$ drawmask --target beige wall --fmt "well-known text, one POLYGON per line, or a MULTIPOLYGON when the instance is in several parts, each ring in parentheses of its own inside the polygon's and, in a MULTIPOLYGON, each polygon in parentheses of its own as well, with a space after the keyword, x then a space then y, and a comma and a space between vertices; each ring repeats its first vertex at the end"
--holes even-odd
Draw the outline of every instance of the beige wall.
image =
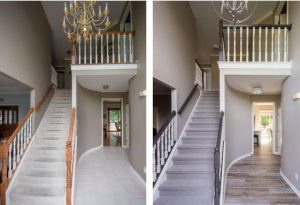
MULTIPOLYGON (((51 30, 43 8, 40 2, 0 2, 0 25, 1 29, 0 36, 1 41, 0 50, 0 71, 5 74, 33 88, 31 95, 31 106, 36 106, 39 102, 48 88, 51 82, 51 30)), ((54 93, 54 89, 53 88, 38 111, 34 112, 35 117, 33 130, 35 132, 42 119, 54 93)))
POLYGON ((219 61, 219 56, 211 56, 211 89, 215 89, 219 90, 219 69, 217 61, 219 61))
MULTIPOLYGON (((177 95, 177 107, 176 111, 178 111, 194 86, 195 76, 194 72, 195 68, 196 44, 196 36, 195 19, 189 4, 189 2, 180 1, 176 2, 166 1, 155 1, 153 5, 154 14, 153 25, 154 32, 153 36, 154 40, 153 51, 154 64, 153 71, 153 77, 176 89, 177 95)), ((181 115, 177 115, 177 128, 178 138, 181 133, 199 96, 200 92, 196 91, 181 115)))
POLYGON ((140 91, 146 90, 146 2, 139 1, 135 2, 132 2, 132 16, 133 30, 137 31, 133 39, 134 51, 134 58, 138 61, 137 68, 137 75, 132 78, 129 82, 129 90, 128 94, 130 119, 130 135, 129 160, 131 165, 136 172, 146 181, 146 175, 143 170, 146 165, 146 97, 141 98, 139 95, 140 91))
POLYGON ((300 163, 298 163, 300 154, 300 148, 299 150, 300 140, 299 136, 300 108, 300 104, 299 100, 294 101, 292 98, 293 94, 298 93, 300 85, 300 60, 299 56, 300 50, 300 39, 299 41, 300 23, 299 19, 300 17, 300 2, 288 2, 288 15, 289 23, 293 24, 293 27, 291 31, 289 31, 288 38, 288 59, 293 61, 292 66, 291 72, 291 76, 283 82, 282 91, 282 132, 283 132, 282 136, 283 140, 282 144, 281 169, 284 174, 291 183, 300 191, 300 181, 295 179, 295 173, 300 174, 300 163))
POLYGON ((69 71, 71 71, 71 65, 70 67, 71 61, 72 60, 65 60, 65 68, 64 83, 64 89, 71 89, 72 87, 72 75, 69 75, 69 71))

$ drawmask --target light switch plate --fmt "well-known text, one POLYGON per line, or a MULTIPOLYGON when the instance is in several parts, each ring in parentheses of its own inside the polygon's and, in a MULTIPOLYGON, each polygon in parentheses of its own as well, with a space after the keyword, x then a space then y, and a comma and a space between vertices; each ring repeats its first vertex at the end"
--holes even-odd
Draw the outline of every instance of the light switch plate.
POLYGON ((145 97, 146 95, 146 90, 140 92, 140 97, 145 97))
POLYGON ((296 180, 298 180, 298 174, 296 172, 295 175, 296 180))
POLYGON ((297 93, 293 95, 293 100, 297 100, 300 99, 300 93, 297 93))

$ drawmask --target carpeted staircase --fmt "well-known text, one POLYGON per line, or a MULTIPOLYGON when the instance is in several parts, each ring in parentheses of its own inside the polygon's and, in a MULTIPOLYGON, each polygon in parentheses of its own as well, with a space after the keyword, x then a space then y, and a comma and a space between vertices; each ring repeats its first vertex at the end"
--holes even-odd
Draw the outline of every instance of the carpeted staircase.
POLYGON ((14 184, 12 189, 9 194, 10 205, 64 205, 66 200, 65 198, 66 180, 66 172, 65 149, 70 127, 71 113, 71 90, 57 90, 53 100, 44 118, 31 147, 27 150, 28 154, 24 160, 23 164, 14 184))
POLYGON ((155 200, 154 205, 213 205, 214 187, 214 167, 213 154, 217 139, 219 115, 220 111, 219 106, 219 91, 203 91, 196 108, 189 122, 188 127, 185 131, 185 136, 182 137, 182 144, 177 146, 178 154, 173 157, 173 165, 166 172, 167 179, 159 187, 159 196, 157 200, 155 200))

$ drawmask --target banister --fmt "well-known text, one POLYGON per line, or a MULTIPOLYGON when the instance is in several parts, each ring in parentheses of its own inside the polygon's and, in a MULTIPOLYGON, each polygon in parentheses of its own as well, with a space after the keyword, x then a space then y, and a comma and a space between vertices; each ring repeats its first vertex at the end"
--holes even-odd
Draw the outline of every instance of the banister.
MULTIPOLYGON (((266 28, 270 29, 272 28, 276 29, 281 28, 288 28, 286 29, 291 30, 292 28, 292 24, 286 25, 274 25, 270 24, 262 25, 264 24, 260 24, 256 25, 238 25, 234 26, 237 28, 241 28, 243 29, 248 27, 249 29, 254 28, 266 28)), ((227 29, 228 28, 232 29, 235 27, 232 25, 223 25, 223 29, 227 29)))
POLYGON ((34 109, 32 106, 31 108, 22 121, 18 126, 11 136, 9 138, 7 142, 8 147, 9 146, 17 135, 18 133, 21 129, 29 117, 30 117, 31 113, 35 112, 34 111, 34 109))
POLYGON ((159 138, 162 134, 173 118, 175 115, 176 117, 176 111, 172 111, 171 113, 163 125, 160 129, 158 133, 157 133, 153 139, 153 144, 154 146, 157 142, 159 138))
POLYGON ((72 114, 70 126, 70 129, 68 141, 72 141, 73 131, 74 122, 76 109, 74 106, 72 109, 72 114))
POLYGON ((36 107, 36 111, 38 111, 43 102, 49 93, 51 89, 54 84, 52 82, 49 87, 48 88, 48 89, 44 95, 41 100, 36 107))
MULTIPOLYGON (((106 32, 101 32, 100 35, 107 35, 120 34, 121 35, 126 34, 130 34, 135 35, 136 33, 136 31, 108 31, 106 32)), ((94 32, 96 33, 92 33, 91 35, 96 35, 99 33, 94 32)))
POLYGON ((198 86, 198 84, 196 83, 191 91, 187 97, 183 104, 180 108, 178 112, 178 114, 181 114, 183 111, 188 102, 197 88, 198 86))

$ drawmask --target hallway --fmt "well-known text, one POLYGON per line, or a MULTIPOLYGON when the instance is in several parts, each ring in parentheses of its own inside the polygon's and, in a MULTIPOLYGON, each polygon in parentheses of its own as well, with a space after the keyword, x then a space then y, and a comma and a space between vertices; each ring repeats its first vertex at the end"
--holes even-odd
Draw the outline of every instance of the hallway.
POLYGON ((280 156, 272 154, 272 141, 270 142, 268 138, 262 138, 262 146, 254 146, 254 155, 243 159, 239 161, 231 167, 228 173, 226 185, 225 204, 229 205, 256 204, 300 204, 300 200, 298 197, 280 175, 280 156))
POLYGON ((120 147, 103 147, 92 151, 83 157, 78 165, 78 171, 76 187, 75 205, 116 205, 120 204, 125 205, 146 205, 146 188, 133 172, 130 167, 128 159, 128 149, 124 149, 120 147))

